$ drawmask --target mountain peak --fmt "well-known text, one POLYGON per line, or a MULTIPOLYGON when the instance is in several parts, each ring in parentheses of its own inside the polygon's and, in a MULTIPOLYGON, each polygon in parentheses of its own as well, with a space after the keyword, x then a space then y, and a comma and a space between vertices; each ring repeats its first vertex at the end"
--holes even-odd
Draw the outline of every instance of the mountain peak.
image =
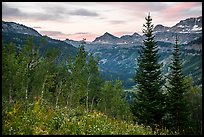
POLYGON ((106 32, 105 31, 104 35, 112 35, 110 33, 106 32))
POLYGON ((104 43, 112 43, 116 42, 119 38, 107 32, 105 32, 104 35, 101 36, 96 38, 93 42, 104 43))
POLYGON ((106 36, 115 37, 117 37, 107 32, 105 32, 103 36, 106 36))
POLYGON ((135 32, 132 36, 141 36, 141 35, 135 32))

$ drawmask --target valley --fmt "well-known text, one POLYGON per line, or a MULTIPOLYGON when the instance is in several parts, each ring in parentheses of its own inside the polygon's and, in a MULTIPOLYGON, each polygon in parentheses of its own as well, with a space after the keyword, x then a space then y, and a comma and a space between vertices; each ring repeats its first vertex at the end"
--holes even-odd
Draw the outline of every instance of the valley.
MULTIPOLYGON (((143 44, 144 35, 140 36, 137 32, 132 35, 124 35, 119 38, 107 32, 102 36, 98 37, 92 42, 87 41, 84 45, 85 49, 88 53, 93 53, 95 57, 99 59, 99 66, 102 77, 106 80, 114 80, 118 79, 122 80, 124 88, 128 89, 135 85, 134 81, 135 69, 137 65, 136 59, 138 56, 138 52, 143 44)), ((194 84, 201 86, 202 84, 202 43, 202 16, 197 18, 189 18, 185 20, 180 21, 175 25, 171 27, 166 27, 159 24, 155 26, 154 31, 155 39, 157 43, 159 50, 160 55, 159 62, 163 62, 163 74, 166 75, 168 74, 168 66, 170 62, 174 43, 175 39, 175 35, 178 35, 181 53, 181 57, 184 67, 183 71, 186 76, 193 76, 194 84)), ((56 40, 52 39, 47 36, 43 36, 33 29, 22 25, 11 22, 6 22, 2 21, 2 39, 6 42, 11 42, 15 43, 17 47, 26 44, 26 38, 28 35, 33 36, 37 45, 39 45, 41 38, 45 39, 46 43, 43 47, 42 50, 46 48, 56 47, 60 50, 62 57, 64 56, 68 57, 71 55, 76 55, 77 49, 81 43, 81 41, 78 41, 66 39, 65 41, 56 40)))
POLYGON ((202 24, 201 3, 172 3, 108 3, 40 3, 11 3, 3 2, 2 7, 2 120, 2 134, 7 135, 81 135, 189 135, 202 134, 202 24))

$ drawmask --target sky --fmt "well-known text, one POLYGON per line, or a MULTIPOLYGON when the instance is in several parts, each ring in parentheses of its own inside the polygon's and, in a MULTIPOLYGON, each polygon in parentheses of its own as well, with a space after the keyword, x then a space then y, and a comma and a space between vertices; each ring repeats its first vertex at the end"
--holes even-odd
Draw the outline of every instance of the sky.
POLYGON ((155 26, 159 24, 166 26, 171 27, 180 21, 192 17, 197 17, 202 16, 202 2, 2 2, 2 20, 5 21, 14 22, 28 26, 33 28, 43 35, 46 35, 52 38, 62 40, 68 39, 77 40, 81 40, 85 37, 87 41, 93 41, 95 38, 100 36, 107 32, 121 38, 122 35, 131 35, 136 32, 137 33, 142 34, 143 24, 146 22, 145 19, 149 12, 153 20, 152 22, 155 26))

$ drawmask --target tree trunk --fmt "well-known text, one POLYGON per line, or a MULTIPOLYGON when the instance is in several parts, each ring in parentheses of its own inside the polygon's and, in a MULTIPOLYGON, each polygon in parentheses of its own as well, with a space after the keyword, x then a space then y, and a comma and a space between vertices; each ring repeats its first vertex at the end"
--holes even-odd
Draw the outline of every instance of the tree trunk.
POLYGON ((86 101, 87 113, 88 111, 88 88, 87 90, 87 97, 86 101))
POLYGON ((25 96, 26 102, 28 98, 28 87, 26 87, 25 96))
POLYGON ((106 112, 106 105, 105 107, 105 114, 106 112))
POLYGON ((175 113, 177 114, 177 119, 176 117, 177 121, 176 124, 177 122, 177 131, 180 135, 180 131, 179 128, 180 130, 179 123, 180 125, 179 120, 179 112, 175 113))
POLYGON ((69 97, 67 94, 66 101, 66 105, 68 108, 69 97))
POLYGON ((60 90, 59 91, 59 92, 56 99, 56 104, 55 108, 59 107, 58 106, 58 103, 59 97, 61 93, 61 91, 62 81, 61 81, 59 86, 57 90, 56 91, 60 90))
POLYGON ((42 101, 41 103, 43 103, 43 97, 45 88, 45 84, 47 79, 47 77, 45 77, 45 81, 43 83, 41 95, 42 101))
POLYGON ((13 102, 12 101, 12 94, 11 96, 12 92, 12 89, 10 85, 9 94, 9 103, 13 102))
POLYGON ((91 109, 92 112, 93 104, 95 96, 92 98, 91 109))
POLYGON ((87 111, 88 113, 88 99, 89 93, 88 95, 89 89, 89 87, 88 89, 90 82, 90 76, 88 77, 87 90, 87 97, 86 101, 87 111))
POLYGON ((70 99, 68 108, 71 108, 72 101, 73 91, 73 86, 71 86, 70 91, 71 92, 70 95, 70 99))

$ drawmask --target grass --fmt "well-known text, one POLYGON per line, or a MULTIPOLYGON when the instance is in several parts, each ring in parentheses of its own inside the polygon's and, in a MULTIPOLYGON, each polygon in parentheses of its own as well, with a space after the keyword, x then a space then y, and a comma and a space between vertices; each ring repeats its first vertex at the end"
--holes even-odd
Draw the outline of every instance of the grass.
POLYGON ((2 120, 2 134, 7 135, 66 135, 148 135, 152 133, 150 128, 145 128, 140 125, 136 125, 131 122, 126 121, 108 117, 103 113, 98 111, 86 112, 83 107, 79 107, 74 109, 69 109, 65 107, 63 108, 54 108, 48 105, 42 105, 38 102, 33 103, 35 104, 30 104, 26 106, 19 102, 17 102, 7 109, 3 108, 2 112, 3 116, 2 120))

